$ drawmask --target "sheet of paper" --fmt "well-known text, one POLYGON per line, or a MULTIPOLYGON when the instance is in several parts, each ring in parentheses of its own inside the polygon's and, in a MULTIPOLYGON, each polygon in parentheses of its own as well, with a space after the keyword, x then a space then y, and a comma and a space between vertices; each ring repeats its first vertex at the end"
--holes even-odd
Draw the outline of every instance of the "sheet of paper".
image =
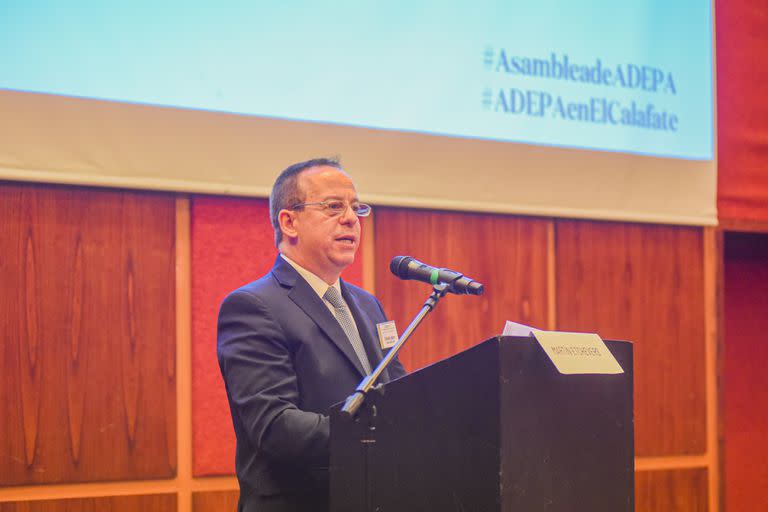
POLYGON ((539 332, 539 330, 529 326, 510 321, 506 321, 503 331, 502 336, 514 336, 527 337, 531 335, 532 333, 539 332))

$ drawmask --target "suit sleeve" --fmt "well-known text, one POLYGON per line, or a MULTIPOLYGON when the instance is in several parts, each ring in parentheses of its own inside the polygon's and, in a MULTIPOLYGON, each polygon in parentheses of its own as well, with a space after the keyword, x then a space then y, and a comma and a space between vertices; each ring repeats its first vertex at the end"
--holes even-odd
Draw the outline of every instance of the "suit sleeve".
POLYGON ((219 314, 217 352, 220 366, 235 419, 256 450, 277 462, 323 467, 328 466, 329 452, 329 417, 298 409, 299 391, 289 345, 280 324, 272 317, 268 309, 258 297, 243 291, 238 291, 228 296, 222 304, 219 314))

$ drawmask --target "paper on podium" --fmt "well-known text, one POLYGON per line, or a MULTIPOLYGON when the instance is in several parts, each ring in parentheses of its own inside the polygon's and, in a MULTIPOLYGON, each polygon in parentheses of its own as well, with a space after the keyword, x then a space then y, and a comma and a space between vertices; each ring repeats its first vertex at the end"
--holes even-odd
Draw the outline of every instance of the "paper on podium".
POLYGON ((549 331, 540 330, 523 324, 507 321, 503 331, 503 336, 518 336, 527 337, 532 336, 537 340, 557 369, 562 374, 619 374, 624 372, 599 335, 592 333, 580 333, 549 331))
POLYGON ((532 334, 539 331, 539 330, 529 326, 510 321, 506 321, 503 331, 502 336, 509 336, 528 337, 532 334))

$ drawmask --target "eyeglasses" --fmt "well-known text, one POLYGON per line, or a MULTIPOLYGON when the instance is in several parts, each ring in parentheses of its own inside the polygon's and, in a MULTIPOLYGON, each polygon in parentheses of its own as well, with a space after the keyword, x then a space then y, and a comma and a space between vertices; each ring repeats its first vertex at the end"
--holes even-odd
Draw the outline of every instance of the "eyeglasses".
POLYGON ((325 200, 327 201, 296 204, 290 210, 296 210, 308 206, 321 206, 324 213, 330 217, 338 216, 344 213, 348 207, 359 217, 366 217, 371 214, 372 208, 370 205, 362 203, 353 203, 349 204, 340 200, 325 200))

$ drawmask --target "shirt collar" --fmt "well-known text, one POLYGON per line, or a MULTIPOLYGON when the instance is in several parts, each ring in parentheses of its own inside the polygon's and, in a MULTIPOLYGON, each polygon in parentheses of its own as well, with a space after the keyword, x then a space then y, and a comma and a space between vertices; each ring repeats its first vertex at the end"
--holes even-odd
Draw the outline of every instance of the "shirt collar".
POLYGON ((321 278, 298 264, 285 255, 281 253, 280 256, 294 268, 307 282, 310 286, 318 295, 322 300, 329 287, 335 287, 341 295, 340 280, 338 279, 331 285, 329 285, 321 278))

